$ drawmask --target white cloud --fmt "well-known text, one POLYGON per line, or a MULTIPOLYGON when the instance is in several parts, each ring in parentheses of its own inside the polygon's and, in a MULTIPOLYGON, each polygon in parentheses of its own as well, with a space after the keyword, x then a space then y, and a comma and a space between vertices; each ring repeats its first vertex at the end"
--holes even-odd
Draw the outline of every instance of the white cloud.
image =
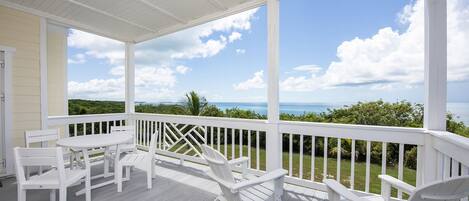
MULTIPOLYGON (((125 91, 124 66, 119 66, 111 69, 110 74, 118 78, 100 79, 94 79, 83 82, 70 81, 68 84, 69 96, 71 98, 81 98, 97 100, 123 100, 125 91)), ((144 94, 145 90, 149 92, 163 92, 166 94, 172 94, 172 88, 177 83, 174 71, 167 67, 160 67, 140 66, 136 70, 135 74, 136 74, 135 82, 136 90, 142 91, 142 95, 149 96, 144 94)))
POLYGON ((225 48, 227 44, 241 37, 239 32, 242 31, 250 30, 251 26, 251 21, 258 9, 255 9, 224 18, 195 27, 142 43, 137 46, 136 57, 141 63, 153 63, 157 62, 168 65, 179 59, 208 58, 216 55, 225 48))
POLYGON ((86 62, 86 59, 84 54, 79 53, 79 54, 74 55, 70 58, 68 59, 68 63, 71 64, 82 64, 86 62))
POLYGON ((264 82, 264 74, 262 69, 261 71, 255 72, 252 78, 234 85, 233 86, 234 89, 239 91, 241 90, 258 89, 265 88, 266 84, 264 82))
POLYGON ((242 35, 241 33, 234 31, 234 33, 233 31, 229 37, 229 42, 231 43, 237 40, 241 39, 242 35))
MULTIPOLYGON (((424 15, 423 0, 419 0, 414 3, 404 7, 402 12, 398 14, 398 21, 407 28, 401 33, 389 27, 382 28, 374 35, 368 38, 356 38, 342 43, 337 49, 337 61, 332 61, 322 75, 314 74, 303 76, 290 76, 281 82, 281 89, 289 91, 307 91, 344 86, 381 85, 373 88, 388 88, 394 84, 411 85, 422 83, 423 79, 424 61, 424 15)), ((469 6, 461 0, 448 1, 448 81, 457 81, 469 79, 469 59, 467 59, 469 42, 469 6)))
POLYGON ((181 74, 185 74, 190 71, 192 70, 192 69, 186 66, 180 65, 176 67, 176 71, 181 74))
MULTIPOLYGON (((177 82, 177 74, 185 74, 193 69, 185 66, 177 65, 177 60, 199 58, 205 58, 214 56, 224 49, 229 43, 240 39, 241 35, 240 31, 245 31, 251 28, 251 21, 258 9, 255 9, 234 15, 185 30, 156 39, 145 42, 137 45, 135 55, 136 53, 136 95, 138 100, 150 101, 163 100, 177 100, 182 94, 175 93, 173 88, 177 82)), ((123 67, 125 56, 123 43, 99 36, 76 30, 72 30, 69 35, 68 42, 69 46, 83 50, 86 56, 101 59, 105 59, 107 63, 114 67, 108 72, 111 78, 105 79, 95 79, 82 82, 69 81, 69 94, 71 98, 107 99, 120 100, 124 99, 124 67, 123 67)))
POLYGON ((245 54, 246 50, 244 49, 237 49, 235 50, 237 54, 245 54))
POLYGON ((68 38, 68 46, 74 48, 83 49, 86 55, 101 59, 105 59, 111 64, 120 64, 124 61, 125 57, 124 47, 124 43, 111 39, 92 34, 85 32, 73 29, 71 29, 68 38))
POLYGON ((317 72, 321 71, 321 67, 320 67, 316 65, 303 65, 295 67, 294 66, 293 70, 302 72, 306 72, 314 74, 319 73, 317 72))

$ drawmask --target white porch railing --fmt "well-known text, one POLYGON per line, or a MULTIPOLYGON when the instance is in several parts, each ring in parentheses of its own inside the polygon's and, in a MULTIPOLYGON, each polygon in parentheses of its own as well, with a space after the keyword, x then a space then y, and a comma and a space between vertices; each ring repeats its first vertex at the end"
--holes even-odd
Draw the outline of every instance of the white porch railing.
MULTIPOLYGON (((375 190, 380 184, 376 178, 378 174, 390 174, 406 181, 419 185, 425 172, 423 166, 425 158, 425 146, 430 146, 437 152, 436 173, 438 179, 444 179, 460 175, 466 175, 469 171, 469 139, 446 132, 426 131, 420 128, 407 128, 299 122, 280 121, 278 128, 279 133, 270 133, 272 124, 268 124, 266 120, 255 120, 224 118, 170 115, 150 114, 136 113, 138 114, 110 114, 49 117, 47 124, 51 127, 64 127, 70 137, 86 134, 107 134, 113 125, 136 125, 136 142, 139 148, 144 149, 148 148, 151 133, 156 131, 160 133, 157 146, 157 153, 179 159, 200 163, 206 163, 200 156, 200 145, 204 143, 213 147, 230 159, 237 158, 242 156, 250 158, 251 173, 260 173, 266 169, 266 139, 268 135, 275 134, 281 135, 282 162, 283 168, 289 171, 286 182, 318 190, 325 190, 325 186, 321 183, 323 178, 335 178, 350 188, 362 193, 380 193, 375 190), (404 164, 406 151, 417 146, 416 170, 406 168, 404 164), (389 162, 390 157, 398 159, 391 166, 389 162), (391 148, 397 150, 397 155, 390 155, 391 148), (431 144, 426 140, 427 136, 431 136, 431 144)), ((402 198, 402 193, 398 192, 396 197, 402 198)))
POLYGON ((160 131, 157 148, 159 153, 185 160, 201 163, 206 163, 201 157, 200 146, 202 143, 207 144, 224 154, 229 159, 238 158, 244 156, 250 158, 250 169, 260 171, 265 169, 265 154, 261 153, 265 148, 266 122, 262 120, 252 120, 221 118, 171 115, 148 114, 136 114, 131 118, 135 121, 137 130, 137 144, 141 147, 146 147, 149 143, 149 136, 155 131, 160 131))
POLYGON ((433 141, 433 146, 437 152, 437 174, 436 176, 438 180, 446 179, 457 176, 465 175, 469 175, 469 139, 464 137, 460 136, 447 132, 442 132, 430 131, 428 133, 434 136, 433 141))

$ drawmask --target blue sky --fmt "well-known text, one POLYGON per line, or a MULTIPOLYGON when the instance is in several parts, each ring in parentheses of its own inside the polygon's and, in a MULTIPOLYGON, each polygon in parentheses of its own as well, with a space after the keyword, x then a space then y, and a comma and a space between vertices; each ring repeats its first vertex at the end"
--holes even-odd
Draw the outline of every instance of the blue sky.
MULTIPOLYGON (((322 102, 335 103, 382 99, 390 101, 407 100, 414 102, 423 102, 423 11, 422 1, 370 0, 355 1, 323 0, 317 1, 297 0, 281 2, 280 33, 280 98, 282 102, 322 102)), ((187 91, 195 90, 206 96, 209 101, 238 102, 262 102, 266 100, 266 7, 260 8, 136 45, 136 100, 149 102, 172 101, 179 101, 187 91)), ((124 55, 122 43, 71 29, 69 36, 69 98, 78 98, 108 100, 123 100, 123 61, 124 55)), ((450 0, 448 8, 448 56, 449 73, 448 100, 454 102, 469 102, 469 95, 460 92, 469 90, 469 53, 466 47, 469 45, 469 6, 462 0, 450 0)))

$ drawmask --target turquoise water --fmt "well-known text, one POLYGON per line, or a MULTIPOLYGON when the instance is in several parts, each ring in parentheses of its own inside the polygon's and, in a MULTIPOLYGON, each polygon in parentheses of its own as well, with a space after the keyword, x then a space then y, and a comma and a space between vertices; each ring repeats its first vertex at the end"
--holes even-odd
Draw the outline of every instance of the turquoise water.
MULTIPOLYGON (((333 104, 311 103, 280 103, 280 113, 296 114, 294 115, 302 114, 306 112, 313 112, 318 113, 327 111, 327 109, 339 108, 346 104, 333 104)), ((241 103, 219 102, 212 103, 223 110, 236 107, 242 109, 252 110, 260 114, 267 114, 267 103, 241 103)), ((465 123, 465 125, 469 125, 469 103, 448 103, 447 107, 448 111, 452 113, 456 116, 457 120, 461 121, 465 123)))

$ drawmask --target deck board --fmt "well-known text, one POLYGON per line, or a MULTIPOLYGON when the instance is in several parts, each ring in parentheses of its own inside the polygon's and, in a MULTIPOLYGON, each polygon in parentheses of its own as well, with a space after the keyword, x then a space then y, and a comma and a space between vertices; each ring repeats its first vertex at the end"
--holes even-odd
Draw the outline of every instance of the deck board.
MULTIPOLYGON (((157 176, 153 181, 153 188, 147 191, 146 184, 146 177, 145 173, 136 169, 131 172, 131 180, 123 183, 123 192, 118 194, 116 185, 110 185, 100 188, 92 190, 92 200, 95 201, 209 201, 214 200, 216 196, 220 191, 218 185, 207 177, 204 173, 207 167, 202 165, 186 162, 182 165, 176 160, 160 156, 156 166, 156 172, 157 176)), ((320 201, 325 200, 326 194, 309 189, 286 184, 285 187, 285 196, 284 200, 293 201, 320 201)), ((5 200, 10 201, 17 200, 15 179, 12 178, 3 180, 3 186, 0 190, 1 200, 5 200)), ((46 190, 28 190, 27 195, 27 201, 49 201, 49 192, 46 190)), ((81 201, 85 200, 84 196, 76 196, 73 194, 84 186, 82 185, 68 188, 67 201, 81 201)), ((97 174, 102 172, 102 165, 100 164, 92 167, 92 174, 97 174)), ((99 179, 93 180, 92 183, 100 182, 107 179, 99 179)))

